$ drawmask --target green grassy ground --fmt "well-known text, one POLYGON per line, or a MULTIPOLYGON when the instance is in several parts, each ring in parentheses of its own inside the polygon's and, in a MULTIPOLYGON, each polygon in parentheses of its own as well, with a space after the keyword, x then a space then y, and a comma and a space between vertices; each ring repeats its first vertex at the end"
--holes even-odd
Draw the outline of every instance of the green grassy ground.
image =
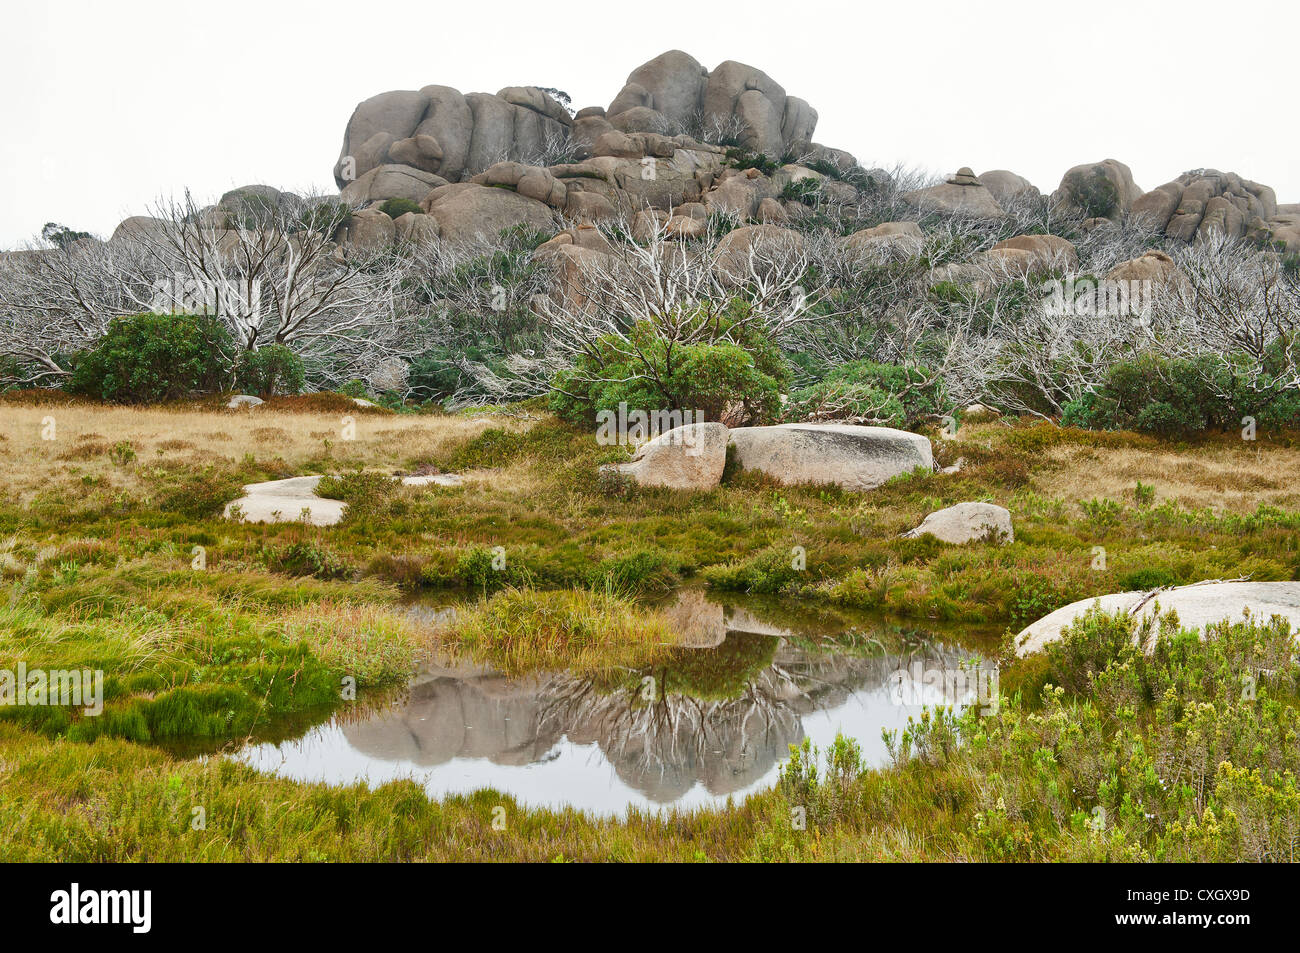
POLYGON ((72 433, 46 448, 11 430, 0 444, 0 577, 0 664, 105 670, 105 714, 91 719, 57 707, 0 709, 0 852, 10 859, 810 859, 1286 858, 1297 840, 1295 669, 1274 632, 1229 630, 1204 645, 1184 638, 1152 662, 1132 657, 1100 622, 1079 633, 1075 653, 1014 664, 1004 672, 1001 714, 956 725, 938 716, 900 740, 898 766, 864 771, 849 744, 813 779, 797 759, 782 786, 735 809, 616 822, 519 808, 494 791, 432 804, 413 782, 339 790, 267 777, 222 757, 193 760, 249 738, 285 738, 342 707, 349 682, 364 699, 399 686, 424 653, 449 640, 515 670, 562 661, 599 668, 599 640, 617 636, 623 652, 662 652, 657 618, 614 593, 653 593, 700 576, 711 587, 768 593, 783 601, 1012 630, 1069 601, 1104 592, 1211 578, 1300 579, 1300 512, 1292 437, 1170 446, 1143 438, 984 422, 935 445, 942 463, 965 460, 959 473, 907 476, 869 494, 780 486, 735 473, 716 491, 694 495, 605 485, 596 468, 623 452, 550 420, 364 417, 357 443, 337 443, 328 410, 288 408, 272 421, 211 412, 139 418, 81 405, 72 433), (235 525, 218 516, 243 483, 307 472, 340 473, 324 490, 350 501, 349 517, 337 527, 235 525), (897 537, 936 507, 984 498, 1012 509, 1016 542, 955 547, 897 537), (415 625, 398 604, 412 591, 501 594, 458 633, 415 625), (367 473, 437 468, 471 475, 461 488, 401 488, 367 473), (547 620, 551 637, 527 644, 508 621, 547 620), (1265 674, 1256 699, 1237 699, 1244 670, 1265 674), (492 806, 507 805, 506 830, 492 829, 492 806), (790 568, 794 546, 806 552, 806 569, 790 568), (791 826, 793 808, 806 810, 806 830, 791 826))

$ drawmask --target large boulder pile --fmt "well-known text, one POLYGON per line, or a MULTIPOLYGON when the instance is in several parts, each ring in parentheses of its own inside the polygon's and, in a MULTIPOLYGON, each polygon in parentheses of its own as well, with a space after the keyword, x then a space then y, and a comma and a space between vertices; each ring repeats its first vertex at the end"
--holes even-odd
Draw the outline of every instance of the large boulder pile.
MULTIPOLYGON (((357 105, 348 123, 333 176, 346 198, 359 204, 401 197, 421 202, 433 187, 470 180, 505 162, 538 167, 571 160, 608 160, 591 169, 577 171, 568 177, 595 177, 658 208, 700 199, 700 167, 714 165, 723 149, 703 143, 700 138, 736 140, 747 150, 774 158, 807 155, 845 172, 857 164, 850 154, 811 143, 817 114, 805 101, 789 95, 762 70, 729 60, 710 72, 689 55, 673 49, 635 69, 608 108, 588 107, 571 114, 548 90, 533 86, 508 86, 495 93, 467 93, 442 85, 381 93, 357 105)), ((578 199, 572 204, 592 217, 610 213, 620 205, 607 197, 578 199)), ((602 190, 579 188, 581 196, 602 190)))
POLYGON ((1216 170, 1206 169, 1188 172, 1142 196, 1134 202, 1131 210, 1132 216, 1144 218, 1152 228, 1172 239, 1187 241, 1206 237, 1215 232, 1230 238, 1245 238, 1249 232, 1262 233, 1269 231, 1269 222, 1277 216, 1278 208, 1274 191, 1270 187, 1244 179, 1234 173, 1222 173, 1216 170))
POLYGON ((565 108, 547 92, 537 87, 506 87, 495 94, 477 93, 464 94, 450 87, 433 85, 417 90, 399 90, 379 94, 358 104, 349 120, 334 175, 340 190, 374 169, 387 165, 407 166, 452 181, 481 172, 502 160, 534 159, 545 154, 552 145, 567 141, 574 121, 565 108))
POLYGON ((692 132, 733 130, 743 148, 777 159, 788 154, 802 155, 810 151, 818 114, 806 101, 790 95, 764 71, 729 59, 710 72, 689 54, 673 49, 634 69, 606 112, 607 120, 614 128, 627 132, 692 132))

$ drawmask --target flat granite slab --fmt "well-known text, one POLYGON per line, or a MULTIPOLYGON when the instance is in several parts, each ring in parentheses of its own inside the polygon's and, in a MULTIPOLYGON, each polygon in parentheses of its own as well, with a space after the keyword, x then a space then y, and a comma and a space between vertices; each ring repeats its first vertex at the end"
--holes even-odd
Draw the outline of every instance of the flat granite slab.
POLYGON ((1066 628, 1096 604, 1107 612, 1125 611, 1135 615, 1141 621, 1151 617, 1158 605, 1162 614, 1172 609, 1176 611, 1182 628, 1203 630, 1206 626, 1226 620, 1239 622, 1248 608, 1253 619, 1266 623, 1274 615, 1282 615, 1300 634, 1300 582, 1207 582, 1161 590, 1115 593, 1078 601, 1057 610, 1030 625, 1018 634, 1015 641, 1017 655, 1021 657, 1043 649, 1046 645, 1059 639, 1066 628))

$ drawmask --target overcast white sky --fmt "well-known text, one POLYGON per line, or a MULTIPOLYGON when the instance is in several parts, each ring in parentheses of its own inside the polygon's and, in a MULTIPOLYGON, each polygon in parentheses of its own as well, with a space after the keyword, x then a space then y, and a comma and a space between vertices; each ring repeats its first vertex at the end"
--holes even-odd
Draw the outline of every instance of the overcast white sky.
POLYGON ((635 0, 585 5, 510 2, 246 2, 9 2, 5 4, 6 47, 0 62, 1 249, 19 246, 50 220, 106 236, 125 215, 142 213, 155 198, 189 187, 205 200, 237 185, 261 181, 283 188, 329 187, 346 120, 357 102, 381 91, 444 83, 466 92, 529 84, 558 87, 572 94, 574 106, 608 105, 634 67, 666 49, 683 48, 710 69, 726 58, 757 66, 819 111, 816 141, 852 151, 865 164, 915 163, 933 171, 1012 169, 1049 191, 1069 166, 1113 156, 1129 164, 1140 187, 1149 190, 1190 168, 1215 166, 1275 187, 1280 202, 1300 202, 1300 137, 1296 124, 1296 39, 1300 32, 1300 3, 1241 0, 1234 3, 1048 2, 728 3, 635 0))

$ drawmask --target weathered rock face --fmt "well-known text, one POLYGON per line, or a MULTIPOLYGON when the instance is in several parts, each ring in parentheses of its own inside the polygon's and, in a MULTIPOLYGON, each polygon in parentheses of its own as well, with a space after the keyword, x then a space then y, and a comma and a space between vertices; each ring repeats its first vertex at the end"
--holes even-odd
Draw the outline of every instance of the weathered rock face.
POLYGON ((901 222, 888 222, 852 233, 843 240, 846 249, 852 253, 859 256, 871 254, 878 255, 894 250, 910 255, 918 254, 922 250, 924 234, 917 222, 903 221, 901 222))
POLYGON ((1072 271, 1078 267, 1079 261, 1077 250, 1071 242, 1059 236, 1047 235, 1020 235, 995 244, 986 254, 995 261, 1000 257, 1010 266, 1023 270, 1023 274, 1054 269, 1072 271), (1008 252, 1015 252, 1017 256, 1009 256, 1008 252))
POLYGON ((526 160, 540 156, 550 144, 566 142, 573 122, 566 110, 545 91, 534 87, 506 87, 494 95, 483 93, 462 94, 451 87, 434 85, 416 91, 408 90, 385 92, 358 104, 348 124, 334 177, 341 190, 376 167, 387 164, 403 165, 456 182, 466 173, 473 175, 502 160, 526 160))
POLYGON ((1230 238, 1244 238, 1249 233, 1265 233, 1279 212, 1272 188, 1242 178, 1236 174, 1207 169, 1188 172, 1135 200, 1130 213, 1135 217, 1141 216, 1155 229, 1170 238, 1185 241, 1206 237, 1215 232, 1230 238))
POLYGON ((997 202, 1003 206, 1018 199, 1041 197, 1040 191, 1025 178, 1007 170, 991 170, 979 175, 978 179, 989 191, 997 202))
POLYGON ((1300 582, 1231 582, 1227 583, 1203 583, 1152 592, 1124 592, 1078 601, 1053 612, 1021 631, 1015 641, 1017 655, 1022 657, 1043 649, 1046 645, 1059 639, 1072 622, 1096 606, 1109 613, 1124 611, 1137 617, 1139 621, 1150 619, 1156 614, 1157 606, 1161 614, 1174 609, 1183 628, 1203 630, 1206 626, 1227 620, 1240 621, 1247 609, 1253 619, 1265 622, 1277 613, 1287 619, 1294 630, 1300 633, 1300 582))
POLYGON ((401 198, 416 202, 422 201, 433 188, 448 184, 447 180, 437 175, 408 165, 394 164, 384 164, 374 168, 359 177, 356 181, 348 183, 341 191, 341 197, 350 204, 357 205, 384 201, 393 198, 401 198))
POLYGON ((1002 542, 1012 542, 1014 537, 1010 513, 1006 508, 983 502, 963 502, 930 514, 914 529, 904 534, 905 537, 914 538, 929 534, 946 543, 961 544, 993 537, 1002 542))
POLYGON ((457 183, 437 188, 430 192, 421 206, 436 222, 441 237, 452 240, 470 240, 478 238, 495 238, 501 230, 523 223, 542 229, 553 229, 556 225, 554 212, 544 203, 504 188, 496 188, 474 183, 457 183))
POLYGON ((771 264, 784 260, 785 256, 799 254, 803 247, 803 237, 798 231, 773 225, 760 225, 740 226, 721 238, 713 250, 715 271, 722 279, 733 281, 743 281, 753 272, 761 273, 771 264))
POLYGON ((165 223, 160 219, 148 216, 130 216, 119 223, 110 237, 109 242, 140 240, 151 235, 161 239, 164 235, 165 223))
POLYGON ((616 465, 617 470, 630 476, 640 485, 692 490, 707 490, 719 485, 725 465, 728 429, 722 423, 700 423, 674 428, 642 445, 629 463, 616 465))
POLYGON ((923 436, 890 428, 832 424, 783 424, 774 426, 735 428, 729 434, 731 444, 736 447, 738 462, 742 468, 758 470, 787 485, 807 483, 838 485, 847 489, 864 490, 875 488, 895 476, 920 468, 933 469, 931 442, 923 436))
POLYGON ((939 185, 904 193, 903 198, 910 204, 923 211, 936 210, 985 218, 997 218, 1006 214, 991 193, 968 167, 964 167, 945 182, 939 185))
POLYGON ((1288 253, 1300 253, 1300 204, 1278 205, 1278 211, 1268 223, 1268 235, 1260 237, 1283 245, 1288 253))
POLYGON ((700 109, 709 78, 708 70, 690 55, 680 50, 670 50, 637 67, 629 74, 626 84, 604 112, 607 117, 616 116, 630 109, 641 107, 654 110, 669 123, 684 128, 695 118, 694 114, 700 109))
POLYGON ((1129 166, 1114 159, 1107 159, 1100 162, 1075 166, 1066 172, 1058 188, 1051 196, 1053 204, 1066 211, 1091 217, 1100 217, 1117 220, 1127 214, 1143 192, 1134 182, 1129 166))
POLYGON ((439 228, 436 220, 426 214, 419 214, 408 212, 398 217, 394 222, 397 238, 417 244, 427 243, 436 240, 439 236, 439 228))
POLYGON ((1182 274, 1170 256, 1158 250, 1152 250, 1137 258, 1121 263, 1110 270, 1105 277, 1108 281, 1150 280, 1161 283, 1179 280, 1182 274))
POLYGON ((608 120, 620 130, 674 133, 701 127, 736 131, 744 148, 776 158, 789 153, 809 153, 818 114, 804 100, 787 95, 784 89, 762 70, 728 59, 710 72, 689 54, 673 49, 634 69, 606 112, 608 120))
POLYGON ((376 250, 392 244, 397 236, 395 223, 387 214, 377 208, 359 210, 353 213, 349 223, 340 236, 343 242, 354 248, 376 250))

